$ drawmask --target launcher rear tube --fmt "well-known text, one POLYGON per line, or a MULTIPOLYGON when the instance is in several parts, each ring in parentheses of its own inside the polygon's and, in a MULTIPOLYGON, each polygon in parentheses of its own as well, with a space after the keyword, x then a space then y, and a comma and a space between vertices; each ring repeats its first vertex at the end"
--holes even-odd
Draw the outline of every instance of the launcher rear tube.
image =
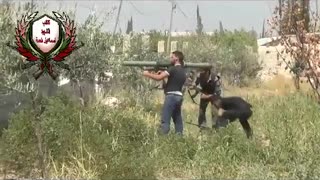
MULTIPOLYGON (((138 67, 147 66, 156 67, 154 66, 163 67, 171 66, 171 64, 169 63, 164 62, 148 61, 124 61, 123 64, 125 66, 134 66, 138 67)), ((209 63, 192 63, 188 62, 183 65, 187 68, 212 68, 213 66, 209 63)))

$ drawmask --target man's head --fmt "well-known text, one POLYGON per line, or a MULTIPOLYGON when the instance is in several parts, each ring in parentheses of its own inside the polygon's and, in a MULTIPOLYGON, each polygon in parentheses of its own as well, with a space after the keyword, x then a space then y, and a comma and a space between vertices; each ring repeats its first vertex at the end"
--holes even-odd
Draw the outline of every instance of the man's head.
POLYGON ((202 72, 201 72, 203 76, 201 77, 205 78, 206 82, 209 78, 211 73, 211 69, 209 68, 202 68, 202 72))
POLYGON ((175 52, 172 52, 170 59, 171 64, 179 64, 184 65, 184 56, 182 52, 178 51, 173 51, 175 52))

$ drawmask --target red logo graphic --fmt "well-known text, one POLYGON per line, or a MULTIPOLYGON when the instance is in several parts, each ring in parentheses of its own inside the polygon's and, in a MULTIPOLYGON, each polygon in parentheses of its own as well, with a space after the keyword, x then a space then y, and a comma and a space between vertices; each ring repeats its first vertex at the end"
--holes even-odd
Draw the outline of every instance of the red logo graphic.
POLYGON ((39 66, 39 70, 33 74, 36 80, 45 72, 49 74, 54 80, 57 78, 58 74, 54 71, 53 67, 57 66, 66 70, 70 70, 69 65, 64 63, 65 58, 71 54, 75 50, 85 45, 81 42, 81 46, 76 46, 76 36, 75 32, 74 21, 71 21, 69 17, 64 13, 61 15, 58 13, 53 11, 54 18, 46 14, 36 18, 37 12, 31 13, 33 14, 23 16, 21 20, 18 23, 16 30, 16 34, 15 36, 16 40, 15 44, 18 46, 12 46, 8 43, 7 45, 13 49, 17 51, 26 58, 27 63, 23 64, 23 69, 27 69, 35 65, 39 66))

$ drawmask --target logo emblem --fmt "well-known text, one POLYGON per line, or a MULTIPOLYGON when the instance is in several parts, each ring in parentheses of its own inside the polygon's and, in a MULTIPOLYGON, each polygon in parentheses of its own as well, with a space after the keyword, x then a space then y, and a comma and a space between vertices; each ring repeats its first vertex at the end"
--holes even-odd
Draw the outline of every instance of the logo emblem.
POLYGON ((15 36, 16 40, 15 44, 18 46, 13 46, 7 43, 8 46, 18 52, 26 58, 27 63, 23 64, 23 69, 26 69, 36 65, 38 66, 39 70, 33 74, 36 80, 44 73, 47 73, 55 80, 58 75, 54 70, 55 65, 56 66, 70 71, 69 65, 64 63, 65 58, 71 54, 75 50, 85 45, 81 41, 81 45, 76 46, 75 36, 76 38, 74 23, 64 12, 62 16, 58 13, 53 11, 55 18, 48 16, 50 15, 45 14, 37 18, 36 19, 37 12, 32 13, 28 15, 23 16, 16 27, 16 34, 15 36))
POLYGON ((60 34, 59 32, 60 28, 60 24, 53 19, 46 15, 45 15, 39 19, 34 21, 31 26, 32 32, 32 39, 36 46, 41 52, 42 53, 47 53, 54 49, 58 42, 60 38, 60 34))

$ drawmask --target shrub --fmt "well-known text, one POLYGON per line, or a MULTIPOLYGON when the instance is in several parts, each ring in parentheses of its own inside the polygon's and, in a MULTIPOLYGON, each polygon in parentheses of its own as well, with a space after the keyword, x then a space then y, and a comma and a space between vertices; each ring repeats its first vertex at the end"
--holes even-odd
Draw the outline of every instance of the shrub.
MULTIPOLYGON (((83 178, 140 178, 144 177, 153 178, 210 178, 258 178, 317 178, 320 174, 319 164, 320 160, 317 155, 320 133, 316 130, 320 127, 318 109, 318 105, 309 98, 301 94, 292 94, 284 97, 248 98, 254 107, 253 117, 249 120, 254 130, 254 140, 247 141, 239 122, 232 123, 228 128, 222 130, 218 133, 210 132, 198 136, 194 129, 185 123, 185 134, 183 138, 172 134, 163 137, 157 135, 155 121, 159 121, 158 117, 152 112, 146 112, 140 107, 131 107, 124 105, 117 109, 98 106, 84 109, 63 96, 58 96, 47 100, 46 109, 42 117, 42 124, 47 157, 48 168, 50 177, 83 178)), ((37 149, 30 118, 30 111, 26 110, 15 115, 10 122, 9 129, 4 132, 3 137, 5 155, 1 157, 6 161, 8 166, 22 175, 30 175, 36 161, 37 149)), ((189 121, 198 115, 190 111, 186 117, 185 121, 189 121)))
POLYGON ((220 72, 226 81, 231 84, 236 80, 240 80, 239 85, 244 86, 248 86, 249 81, 256 79, 258 73, 262 68, 261 64, 258 61, 257 49, 257 45, 256 38, 254 37, 248 32, 243 30, 232 32, 228 31, 224 33, 217 33, 212 36, 204 35, 195 38, 191 41, 190 46, 185 52, 187 61, 198 62, 209 62, 213 64, 216 71, 220 72))
MULTIPOLYGON (((95 178, 91 176, 93 172, 98 176, 128 177, 133 174, 150 176, 152 171, 148 171, 148 168, 153 168, 146 163, 144 171, 140 170, 134 160, 131 165, 127 163, 128 158, 134 158, 136 153, 141 153, 141 165, 148 162, 143 154, 148 152, 150 139, 153 129, 149 130, 143 120, 141 115, 135 113, 136 109, 130 110, 129 106, 118 109, 114 109, 103 107, 91 107, 84 109, 70 100, 65 96, 62 95, 48 99, 45 105, 46 109, 41 116, 41 125, 44 133, 43 136, 47 157, 47 162, 52 175, 59 174, 63 177, 68 177, 72 175, 77 176, 76 172, 69 169, 69 175, 67 170, 63 173, 63 166, 67 166, 71 168, 72 163, 79 176, 95 178), (128 169, 122 170, 124 164, 127 164, 128 169), (127 112, 125 115, 123 111, 127 112)), ((31 176, 32 168, 37 156, 36 141, 32 124, 32 112, 27 109, 15 115, 10 122, 9 129, 4 131, 3 139, 6 143, 5 150, 7 165, 21 174, 31 176)))

